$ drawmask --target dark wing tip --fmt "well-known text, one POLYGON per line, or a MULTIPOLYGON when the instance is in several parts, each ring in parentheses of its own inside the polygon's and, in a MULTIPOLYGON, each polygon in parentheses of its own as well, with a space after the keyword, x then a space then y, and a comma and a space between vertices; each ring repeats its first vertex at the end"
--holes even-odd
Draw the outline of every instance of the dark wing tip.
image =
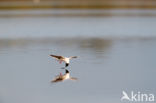
POLYGON ((59 58, 57 59, 65 58, 63 56, 51 55, 53 54, 49 55, 55 58, 59 58))
POLYGON ((57 81, 55 80, 51 80, 51 83, 55 83, 57 81))
POLYGON ((78 58, 78 56, 72 56, 72 58, 78 58))
POLYGON ((60 82, 64 80, 60 77, 57 77, 51 81, 53 83, 60 82))
POLYGON ((53 57, 57 55, 54 55, 50 54, 52 55, 48 55, 53 57))
POLYGON ((69 79, 77 81, 78 79, 79 78, 72 77, 69 79))

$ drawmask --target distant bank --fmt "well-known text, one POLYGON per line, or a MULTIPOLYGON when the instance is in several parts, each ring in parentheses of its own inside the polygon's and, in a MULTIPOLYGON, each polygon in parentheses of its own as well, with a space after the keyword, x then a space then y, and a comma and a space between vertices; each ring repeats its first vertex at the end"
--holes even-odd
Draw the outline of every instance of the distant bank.
POLYGON ((26 0, 20 1, 13 1, 5 0, 7 1, 1 0, 0 1, 0 9, 43 9, 56 8, 73 9, 77 9, 75 8, 82 9, 80 8, 85 9, 109 9, 116 8, 123 9, 121 8, 131 9, 135 8, 136 9, 156 9, 156 0, 49 0, 45 1, 39 0, 34 0, 24 1, 26 0))

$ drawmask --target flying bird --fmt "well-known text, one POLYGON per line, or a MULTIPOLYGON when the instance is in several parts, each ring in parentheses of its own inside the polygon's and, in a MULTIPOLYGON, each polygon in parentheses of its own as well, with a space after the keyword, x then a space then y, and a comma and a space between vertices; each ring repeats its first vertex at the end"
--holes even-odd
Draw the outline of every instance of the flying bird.
POLYGON ((60 72, 60 75, 56 76, 51 82, 56 83, 57 82, 61 82, 65 80, 69 80, 67 79, 72 80, 77 80, 77 78, 71 77, 69 72, 66 68, 65 70, 65 74, 63 76, 60 72))
POLYGON ((75 58, 77 58, 77 56, 66 57, 54 55, 50 55, 50 56, 55 58, 59 61, 60 65, 62 62, 65 62, 65 67, 69 66, 70 60, 70 59, 75 58))

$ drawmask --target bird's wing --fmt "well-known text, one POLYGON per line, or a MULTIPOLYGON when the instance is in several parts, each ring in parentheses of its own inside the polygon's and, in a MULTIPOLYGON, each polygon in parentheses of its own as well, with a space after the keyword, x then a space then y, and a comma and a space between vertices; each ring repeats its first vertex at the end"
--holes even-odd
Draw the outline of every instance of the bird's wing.
POLYGON ((77 56, 72 56, 69 58, 77 58, 77 56))
POLYGON ((75 80, 73 81, 79 80, 77 78, 73 77, 71 77, 70 80, 75 80))
POLYGON ((62 81, 63 80, 55 79, 57 80, 53 80, 50 82, 54 83, 62 81))
POLYGON ((64 57, 63 56, 51 55, 49 56, 51 56, 58 59, 63 59, 64 57))
POLYGON ((54 78, 51 82, 59 82, 63 80, 62 77, 58 76, 54 78))

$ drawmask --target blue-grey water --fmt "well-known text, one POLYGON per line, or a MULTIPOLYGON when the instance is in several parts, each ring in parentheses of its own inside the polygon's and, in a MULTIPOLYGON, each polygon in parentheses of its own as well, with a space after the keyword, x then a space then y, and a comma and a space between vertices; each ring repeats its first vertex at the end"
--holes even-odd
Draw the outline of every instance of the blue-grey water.
POLYGON ((121 103, 122 91, 125 91, 129 94, 132 90, 136 93, 140 92, 143 93, 156 95, 156 62, 155 64, 156 58, 156 29, 155 16, 156 12, 153 10, 119 10, 85 11, 77 10, 79 11, 69 10, 64 11, 50 10, 44 10, 26 11, 28 10, 20 11, 16 10, 14 11, 0 11, 0 67, 0 103, 121 103), (51 54, 55 54, 67 56, 78 56, 78 58, 73 60, 68 68, 71 73, 71 76, 78 78, 78 81, 70 81, 70 80, 54 84, 50 82, 53 78, 61 72, 64 73, 64 70, 60 69, 65 64, 60 64, 54 59, 49 56, 51 54), (112 13, 108 16, 107 12, 112 13))

